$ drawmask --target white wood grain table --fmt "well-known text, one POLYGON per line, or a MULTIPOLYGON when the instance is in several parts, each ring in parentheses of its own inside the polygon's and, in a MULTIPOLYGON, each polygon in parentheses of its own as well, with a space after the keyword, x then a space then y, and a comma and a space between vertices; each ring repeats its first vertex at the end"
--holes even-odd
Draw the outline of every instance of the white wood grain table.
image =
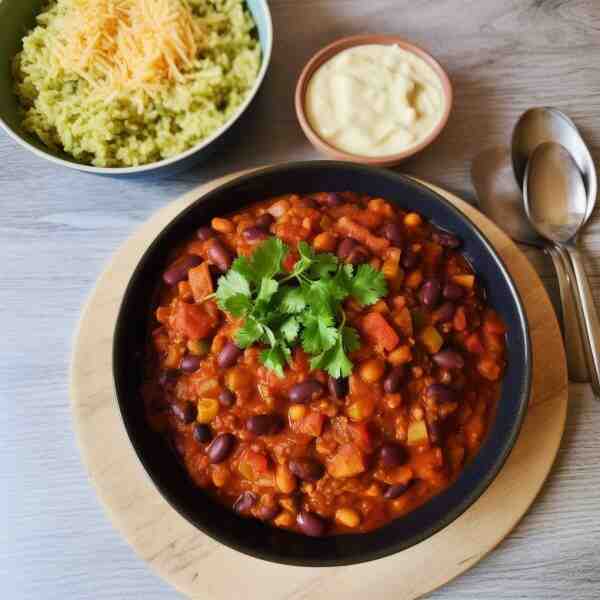
MULTIPOLYGON (((124 599, 165 600, 179 597, 138 559, 109 524, 89 484, 79 458, 69 417, 68 368, 72 337, 81 306, 108 257, 125 238, 156 209, 193 186, 233 170, 284 160, 318 158, 296 124, 292 102, 293 85, 302 65, 314 50, 341 35, 368 32, 398 33, 430 50, 448 69, 456 90, 455 107, 447 128, 435 145, 403 166, 403 170, 440 184, 468 199, 474 198, 468 171, 473 158, 483 147, 507 143, 516 117, 530 105, 555 105, 570 114, 581 128, 597 162, 600 156, 600 4, 595 0, 271 0, 276 36, 273 64, 263 90, 236 144, 203 166, 172 179, 155 182, 101 178, 60 169, 34 157, 0 134, 0 410, 0 470, 3 490, 0 496, 0 596, 9 600, 107 600, 124 599)), ((567 431, 556 465, 538 500, 510 537, 479 565, 430 597, 447 600, 554 599, 598 600, 600 591, 600 403, 595 403, 587 385, 571 386, 567 431)), ((594 290, 600 300, 600 226, 597 214, 583 239, 594 290)), ((556 289, 550 264, 534 251, 528 253, 554 296, 556 289)))

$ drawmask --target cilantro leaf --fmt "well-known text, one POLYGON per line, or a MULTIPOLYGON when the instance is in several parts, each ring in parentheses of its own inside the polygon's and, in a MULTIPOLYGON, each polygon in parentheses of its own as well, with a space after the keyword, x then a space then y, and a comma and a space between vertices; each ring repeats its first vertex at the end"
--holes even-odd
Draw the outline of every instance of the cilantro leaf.
POLYGON ((254 275, 255 282, 258 284, 263 278, 271 278, 281 271, 281 263, 288 250, 287 246, 277 237, 270 237, 259 245, 254 251, 251 257, 250 262, 254 275))
POLYGON ((262 351, 260 356, 263 364, 269 369, 274 371, 279 377, 283 377, 284 375, 283 369, 291 354, 289 348, 280 344, 277 344, 273 347, 262 351))
POLYGON ((383 273, 374 269, 369 264, 363 264, 358 269, 351 281, 351 295, 357 299, 362 305, 370 305, 376 302, 387 293, 387 285, 383 273))
MULTIPOLYGON (((229 311, 227 304, 228 300, 236 296, 242 296, 247 298, 249 303, 251 295, 249 283, 247 279, 237 271, 229 270, 227 274, 221 277, 218 282, 218 287, 216 295, 219 306, 222 310, 229 311)), ((240 300, 238 299, 234 305, 239 306, 240 300)))
POLYGON ((277 343, 276 337, 273 331, 269 326, 263 325, 262 328, 263 332, 263 336, 261 337, 261 341, 265 343, 270 345, 271 347, 275 347, 277 343))
POLYGON ((281 289, 282 293, 280 297, 280 302, 279 307, 281 312, 295 314, 302 312, 306 306, 306 301, 304 297, 304 291, 299 287, 294 287, 288 286, 281 289))
POLYGON ((315 254, 309 269, 310 276, 317 278, 327 278, 338 269, 338 260, 335 255, 328 253, 315 254))
POLYGON ((235 317, 239 317, 244 316, 250 312, 251 308, 251 298, 242 294, 234 294, 219 302, 219 306, 224 310, 228 312, 235 317))
POLYGON ((352 286, 353 266, 349 264, 342 266, 331 280, 330 290, 333 298, 337 301, 340 302, 351 294, 352 286))
POLYGON ((234 271, 238 273, 243 277, 250 283, 257 283, 256 275, 252 266, 250 262, 246 256, 240 256, 234 260, 231 267, 231 271, 234 271))
POLYGON ((263 278, 260 285, 258 294, 256 300, 256 304, 266 305, 277 291, 279 286, 278 282, 273 279, 269 278, 263 278))
POLYGON ((334 325, 333 317, 329 316, 316 315, 313 313, 306 313, 303 317, 302 322, 304 326, 302 337, 302 345, 305 351, 310 354, 316 354, 330 349, 336 342, 339 333, 334 325))
POLYGON ((253 317, 247 317, 242 327, 235 333, 235 340, 240 348, 246 348, 248 347, 260 339, 263 334, 263 328, 261 324, 256 321, 253 317))
POLYGON ((359 349, 361 344, 359 335, 356 329, 348 326, 344 326, 342 330, 342 339, 344 347, 347 352, 352 352, 359 349))
POLYGON ((298 337, 300 329, 300 322, 296 316, 292 316, 285 321, 280 327, 279 330, 282 335, 288 343, 292 342, 298 337))

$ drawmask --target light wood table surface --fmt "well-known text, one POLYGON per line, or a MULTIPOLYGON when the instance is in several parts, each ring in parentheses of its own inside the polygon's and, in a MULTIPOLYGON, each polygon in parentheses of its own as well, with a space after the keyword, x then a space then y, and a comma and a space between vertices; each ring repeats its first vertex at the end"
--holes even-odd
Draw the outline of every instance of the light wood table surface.
MULTIPOLYGON (((101 178, 60 169, 29 154, 0 133, 0 258, 3 266, 0 281, 0 472, 4 478, 0 498, 0 595, 8 600, 58 600, 175 599, 179 595, 150 572, 112 528, 99 505, 82 467, 71 427, 68 391, 69 354, 80 308, 108 257, 152 212, 195 185, 234 170, 285 160, 318 158, 296 124, 292 103, 293 85, 302 65, 317 48, 342 35, 370 32, 398 33, 430 50, 447 67, 456 91, 455 106, 446 129, 436 144, 401 168, 473 200, 469 171, 473 157, 485 147, 508 143, 512 125, 523 110, 532 105, 554 105, 570 114, 581 129, 597 162, 600 157, 600 2, 588 0, 271 0, 276 36, 273 63, 259 99, 245 120, 238 142, 205 165, 171 179, 157 182, 101 178)), ((556 465, 538 500, 509 538, 472 570, 429 597, 446 600, 551 599, 597 600, 600 594, 600 409, 586 385, 571 385, 567 430, 556 465)), ((596 299, 600 300, 600 224, 597 212, 583 239, 596 299)), ((554 298, 557 292, 551 264, 535 251, 527 251, 554 298)))

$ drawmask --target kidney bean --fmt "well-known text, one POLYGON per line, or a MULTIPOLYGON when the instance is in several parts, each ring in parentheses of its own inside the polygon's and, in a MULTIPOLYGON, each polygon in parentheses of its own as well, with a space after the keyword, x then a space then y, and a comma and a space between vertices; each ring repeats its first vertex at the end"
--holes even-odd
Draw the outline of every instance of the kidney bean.
POLYGON ((445 369, 463 369, 465 362, 463 357, 458 351, 447 349, 437 353, 432 357, 434 362, 439 366, 445 369))
POLYGON ((357 242, 351 238, 344 238, 339 244, 337 248, 337 255, 341 260, 345 260, 350 254, 353 249, 357 246, 357 242))
POLYGON ((191 373, 196 371, 199 367, 200 363, 200 357, 190 354, 186 354, 188 355, 184 356, 181 362, 180 367, 181 370, 187 373, 191 373))
POLYGON ((396 366, 391 369, 385 378, 383 384, 384 391, 389 394, 392 394, 398 392, 401 386, 405 371, 403 366, 396 366))
POLYGON ((266 230, 268 230, 274 221, 274 217, 269 213, 267 212, 257 217, 255 222, 256 226, 266 230))
POLYGON ((224 273, 230 268, 232 261, 231 255, 229 251, 218 239, 214 239, 210 245, 207 252, 208 257, 220 271, 224 273))
POLYGON ((353 265, 358 265, 366 263, 370 259, 370 254, 367 249, 362 246, 355 246, 350 252, 346 259, 346 262, 353 265))
POLYGON ((232 341, 228 341, 222 349, 219 354, 217 358, 217 362, 219 367, 224 368, 228 368, 233 366, 243 351, 232 341))
POLYGON ((257 226, 252 226, 244 229, 243 234, 244 238, 248 241, 255 241, 265 239, 268 235, 267 231, 261 227, 257 226))
POLYGON ((384 467, 391 468, 399 466, 404 463, 406 456, 403 447, 394 443, 385 443, 380 449, 379 456, 384 467))
POLYGON ((228 389, 224 389, 224 390, 220 392, 218 399, 221 405, 228 408, 234 405, 236 401, 236 396, 232 391, 228 389))
POLYGON ((324 391, 323 386, 320 382, 315 379, 308 379, 300 383, 294 385, 290 390, 288 395, 290 400, 294 403, 307 403, 314 399, 315 399, 322 395, 324 391))
POLYGON ((228 458, 232 451, 235 443, 235 436, 230 433, 222 433, 217 436, 208 447, 207 452, 209 460, 212 464, 217 464, 222 462, 228 458))
POLYGON ((168 369, 161 372, 159 376, 158 381, 159 385, 165 388, 172 388, 176 384, 178 376, 178 372, 173 369, 168 369))
POLYGON ((462 298, 464 294, 463 288, 459 285, 451 282, 445 283, 442 293, 443 297, 448 300, 456 301, 462 298))
POLYGON ((263 414, 250 416, 246 421, 246 429, 256 435, 273 435, 281 431, 284 425, 283 421, 280 415, 273 413, 269 414, 263 414))
POLYGON ((176 418, 180 421, 185 424, 190 424, 195 420, 197 415, 197 411, 196 407, 193 403, 185 401, 186 402, 176 402, 171 405, 171 409, 176 418))
POLYGON ((307 458, 305 459, 291 459, 289 462, 289 468, 292 473, 302 480, 307 481, 318 481, 324 474, 325 469, 322 464, 315 460, 307 458))
POLYGON ((197 442, 201 444, 206 444, 212 440, 212 432, 210 426, 206 424, 195 424, 192 431, 193 439, 197 442))
POLYGON ((386 490, 383 495, 385 499, 394 499, 398 497, 404 493, 410 488, 410 482, 405 484, 394 484, 389 486, 386 490))
POLYGON ((339 378, 337 379, 329 375, 328 384, 329 393, 336 399, 340 400, 344 398, 348 393, 348 378, 339 378))
POLYGON ((397 224, 393 223, 387 223, 382 229, 382 235, 394 245, 398 247, 402 245, 403 241, 402 231, 401 227, 397 224))
POLYGON ((438 279, 432 278, 425 281, 421 287, 419 295, 422 304, 429 308, 433 308, 438 303, 441 291, 441 285, 438 279))
POLYGON ((328 193, 319 197, 318 200, 320 203, 325 205, 329 207, 334 207, 339 205, 342 203, 342 199, 335 193, 328 193))
POLYGON ((441 440, 441 434, 440 427, 436 421, 427 420, 427 426, 429 441, 433 444, 439 444, 441 440))
POLYGON ((401 263, 404 269, 410 270, 415 268, 419 261, 419 255, 413 251, 411 247, 407 246, 404 250, 401 256, 401 263))
POLYGON ((254 506, 258 499, 257 495, 252 492, 246 491, 241 494, 237 499, 233 505, 234 511, 238 513, 246 513, 254 506))
POLYGON ((435 316, 438 321, 442 323, 445 323, 452 320, 456 311, 456 307, 454 303, 450 301, 446 301, 435 311, 435 316))
POLYGON ((306 535, 313 537, 320 537, 324 535, 326 528, 326 522, 319 516, 313 513, 303 510, 298 513, 297 519, 297 523, 301 531, 306 535))
POLYGON ((441 403, 450 402, 454 401, 455 396, 454 391, 450 388, 443 384, 436 383, 429 385, 426 389, 426 395, 437 403, 441 403))
POLYGON ((433 241, 444 247, 453 248, 458 248, 461 244, 460 239, 456 236, 450 233, 443 231, 439 230, 432 232, 432 237, 433 241))
POLYGON ((213 228, 209 226, 203 226, 198 229, 196 233, 196 237, 201 241, 205 241, 213 237, 217 234, 213 228))
POLYGON ((175 266, 171 267, 163 273, 163 281, 168 285, 172 286, 186 279, 188 275, 188 271, 192 268, 201 264, 202 260, 198 255, 194 255, 187 256, 175 266))
POLYGON ((279 514, 280 510, 279 506, 273 503, 271 504, 262 504, 257 508, 256 512, 256 516, 260 519, 265 521, 269 521, 275 518, 279 514))

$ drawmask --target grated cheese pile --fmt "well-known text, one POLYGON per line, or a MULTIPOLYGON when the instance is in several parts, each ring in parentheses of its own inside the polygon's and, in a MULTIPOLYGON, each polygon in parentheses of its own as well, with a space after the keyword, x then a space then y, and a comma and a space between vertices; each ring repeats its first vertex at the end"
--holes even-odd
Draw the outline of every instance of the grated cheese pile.
POLYGON ((185 80, 184 72, 189 69, 203 42, 204 34, 202 26, 193 17, 188 5, 183 0, 68 0, 62 4, 66 10, 56 26, 60 33, 50 48, 64 71, 75 73, 86 80, 98 94, 108 101, 117 94, 132 94, 139 111, 143 110, 143 93, 153 98, 165 83, 185 80))

